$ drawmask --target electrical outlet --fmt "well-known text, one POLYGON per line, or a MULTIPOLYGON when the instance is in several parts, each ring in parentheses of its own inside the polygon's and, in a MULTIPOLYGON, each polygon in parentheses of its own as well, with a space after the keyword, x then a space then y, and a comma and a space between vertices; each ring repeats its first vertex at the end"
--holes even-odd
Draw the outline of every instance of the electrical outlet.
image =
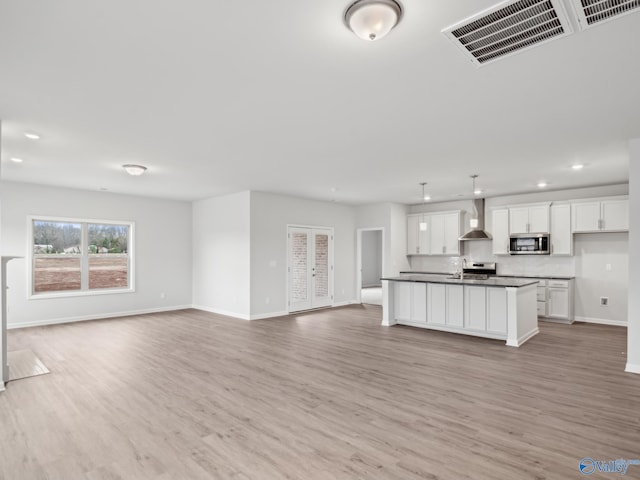
POLYGON ((163 292, 164 293, 160 293, 160 297, 161 299, 165 299, 166 298, 166 294, 163 292))
POLYGON ((612 265, 609 263, 608 262, 605 266, 605 270, 608 271, 612 271, 612 265))
POLYGON ((609 297, 600 297, 600 305, 603 306, 609 306, 609 297))
POLYGON ((270 304, 270 297, 266 297, 265 299, 265 303, 268 304, 270 304))

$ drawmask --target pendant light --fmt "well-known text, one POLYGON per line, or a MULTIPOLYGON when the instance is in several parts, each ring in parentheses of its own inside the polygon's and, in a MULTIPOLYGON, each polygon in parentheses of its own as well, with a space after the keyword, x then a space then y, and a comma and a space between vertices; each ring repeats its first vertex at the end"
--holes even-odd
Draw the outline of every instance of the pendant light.
MULTIPOLYGON (((473 212, 472 217, 470 220, 470 226, 473 230, 474 229, 478 228, 479 221, 478 220, 478 211, 475 204, 475 200, 473 203, 473 212)), ((475 186, 475 182, 478 175, 474 174, 469 177, 472 178, 473 185, 473 189, 472 191, 474 196, 477 195, 477 191, 475 186)))
POLYGON ((427 231, 427 224, 425 216, 424 207, 425 209, 425 187, 427 183, 425 182, 421 182, 420 184, 422 187, 422 204, 423 206, 422 219, 419 223, 419 230, 422 231, 427 231))
POLYGON ((353 31, 356 35, 364 40, 371 41, 377 40, 388 34, 398 23, 402 15, 402 9, 399 3, 394 0, 357 0, 346 9, 344 20, 349 29, 353 31))

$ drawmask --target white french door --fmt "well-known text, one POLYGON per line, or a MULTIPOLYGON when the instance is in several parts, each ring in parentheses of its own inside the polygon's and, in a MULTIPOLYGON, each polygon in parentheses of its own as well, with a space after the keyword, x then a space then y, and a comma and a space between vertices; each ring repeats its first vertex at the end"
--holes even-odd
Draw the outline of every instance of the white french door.
POLYGON ((333 305, 333 230, 326 228, 296 227, 288 227, 288 276, 289 312, 329 306, 333 305))

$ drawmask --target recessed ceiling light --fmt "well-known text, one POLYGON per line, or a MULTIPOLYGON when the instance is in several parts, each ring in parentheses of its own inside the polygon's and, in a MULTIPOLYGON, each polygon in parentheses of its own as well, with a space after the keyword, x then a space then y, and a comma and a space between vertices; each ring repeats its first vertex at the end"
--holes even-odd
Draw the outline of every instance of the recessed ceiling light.
POLYGON ((547 187, 548 184, 546 182, 542 181, 537 184, 537 185, 539 188, 543 188, 547 187))
POLYGON ((476 195, 480 195, 482 192, 483 191, 479 189, 475 189, 477 190, 474 190, 474 194, 476 195))
POLYGON ((24 132, 24 136, 29 139, 36 140, 37 140, 41 138, 40 135, 37 134, 33 132, 24 132))
POLYGON ((126 165, 122 165, 122 166, 129 175, 135 176, 139 176, 143 174, 147 169, 147 167, 141 165, 131 164, 124 164, 126 165))
POLYGON ((575 170, 580 170, 584 168, 584 165, 582 164, 574 164, 573 166, 572 164, 572 169, 575 170))
POLYGON ((425 201, 430 201, 431 199, 432 198, 428 195, 425 195, 424 198, 425 201))
POLYGON ((22 163, 24 159, 13 157, 11 159, 12 162, 17 163, 22 163))

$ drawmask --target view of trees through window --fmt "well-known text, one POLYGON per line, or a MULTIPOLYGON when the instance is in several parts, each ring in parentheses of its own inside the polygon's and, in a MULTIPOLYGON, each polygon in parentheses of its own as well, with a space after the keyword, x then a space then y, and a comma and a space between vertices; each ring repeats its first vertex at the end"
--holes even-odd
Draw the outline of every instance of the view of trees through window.
POLYGON ((129 288, 130 255, 129 250, 130 225, 99 223, 40 220, 34 220, 32 225, 33 237, 33 292, 37 293, 81 290, 129 288))

